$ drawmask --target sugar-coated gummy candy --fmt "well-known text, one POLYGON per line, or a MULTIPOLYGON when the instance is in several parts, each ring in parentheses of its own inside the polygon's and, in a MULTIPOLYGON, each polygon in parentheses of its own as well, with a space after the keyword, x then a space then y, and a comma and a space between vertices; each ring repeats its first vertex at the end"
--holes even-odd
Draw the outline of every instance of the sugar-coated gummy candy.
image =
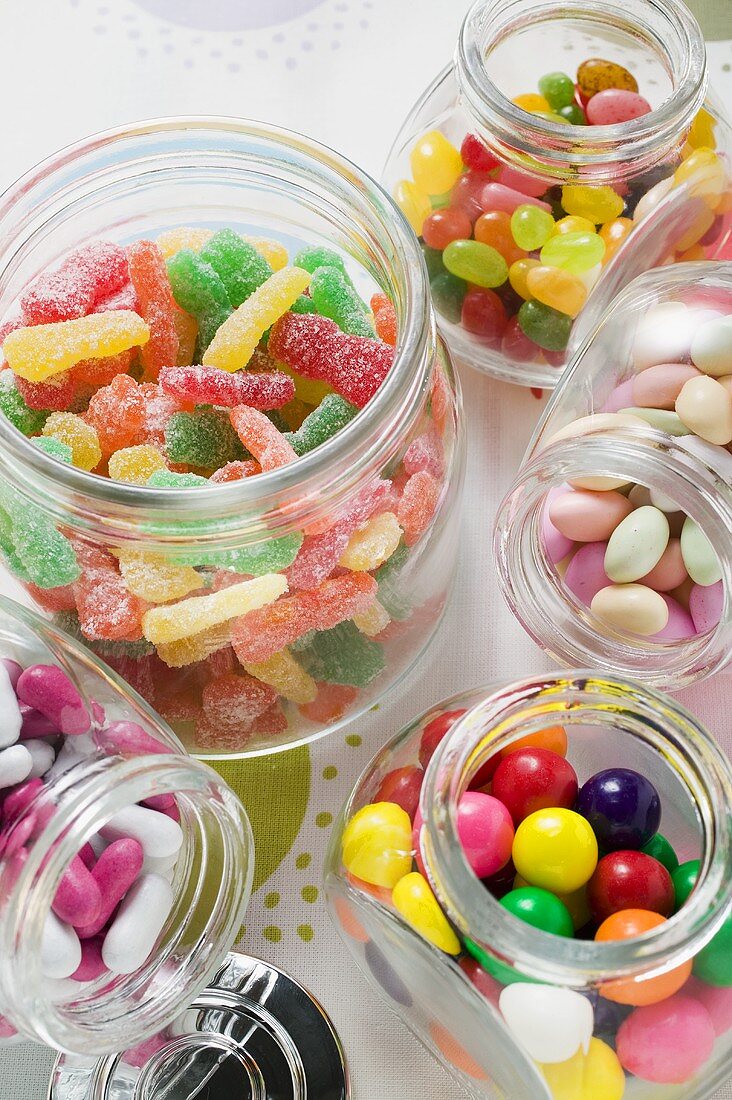
POLYGON ((127 255, 131 282, 137 295, 139 313, 148 326, 150 338, 140 351, 141 362, 148 380, 156 380, 162 367, 174 365, 178 358, 179 338, 174 316, 176 308, 163 255, 157 244, 148 240, 138 240, 129 247, 127 255))
POLYGON ((211 236, 200 251, 200 257, 214 269, 223 284, 230 303, 236 309, 260 286, 269 278, 273 270, 267 260, 256 248, 231 229, 224 228, 211 236))
POLYGON ((46 409, 37 410, 28 405, 18 388, 17 383, 11 370, 2 370, 0 374, 0 411, 21 433, 30 436, 40 433, 49 414, 46 409))
POLYGON ((321 315, 333 319, 342 331, 365 337, 373 337, 375 333, 374 325, 367 315, 365 305, 356 292, 348 276, 337 267, 324 266, 316 269, 313 273, 309 286, 309 291, 315 310, 321 315))
POLYGON ((345 621, 330 629, 317 632, 302 654, 302 664, 314 679, 361 688, 368 686, 385 668, 383 645, 363 635, 351 621, 345 621))
POLYGON ((357 415, 357 408, 338 394, 331 393, 322 398, 318 406, 304 418, 298 429, 287 434, 287 439, 298 456, 302 455, 324 443, 348 424, 357 415))
POLYGON ((45 272, 34 281, 20 298, 23 324, 36 326, 83 317, 102 299, 120 290, 129 280, 127 261, 124 249, 111 242, 99 240, 91 242, 72 251, 58 269, 45 272))
POLYGON ((202 577, 190 566, 176 564, 167 560, 164 555, 148 551, 123 549, 117 553, 121 573, 130 592, 144 601, 152 603, 163 603, 176 599, 181 599, 202 586, 202 577))
POLYGON ((259 409, 269 409, 278 408, 293 399, 295 392, 295 385, 291 378, 279 371, 255 373, 231 373, 214 368, 196 365, 181 367, 169 367, 162 370, 158 380, 163 390, 181 400, 230 407, 242 404, 259 409))
POLYGON ((288 440, 262 412, 242 404, 232 409, 230 413, 230 420, 238 437, 260 464, 263 471, 271 470, 295 460, 297 454, 288 440))
POLYGON ((167 262, 168 275, 174 299, 183 311, 195 317, 198 327, 198 347, 204 353, 217 331, 233 311, 224 284, 214 269, 195 252, 186 247, 175 253, 167 262))
POLYGON ((33 439, 33 444, 40 450, 59 461, 63 462, 70 465, 73 459, 73 448, 61 439, 54 436, 40 436, 33 439))
POLYGON ((364 526, 353 533, 339 560, 340 567, 356 571, 370 571, 378 568, 394 553, 402 537, 402 531, 396 516, 391 512, 381 512, 371 518, 364 526))
POLYGON ((165 459, 159 450, 147 444, 143 444, 119 449, 111 454, 108 461, 108 468, 110 477, 123 482, 142 485, 147 484, 152 474, 159 470, 165 469, 165 459))
POLYGON ((165 430, 165 452, 170 461, 176 463, 186 463, 215 470, 229 462, 245 458, 244 449, 225 412, 216 410, 201 410, 192 413, 182 412, 174 413, 167 422, 165 430))
POLYGON ((149 328, 137 314, 130 311, 110 311, 103 314, 92 315, 56 323, 16 329, 5 338, 3 350, 9 365, 16 375, 29 381, 43 381, 67 370, 83 360, 115 355, 132 347, 144 345, 149 337, 149 328))
POLYGON ((155 607, 146 612, 142 621, 145 637, 154 643, 175 641, 235 618, 275 600, 288 588, 284 577, 278 574, 266 574, 260 577, 234 585, 221 592, 186 599, 174 605, 155 607))
POLYGON ((262 662, 243 665, 245 669, 252 676, 276 689, 279 695, 299 705, 312 703, 317 695, 317 684, 305 671, 294 656, 286 648, 262 662))
POLYGON ((50 589, 72 583, 79 575, 80 569, 71 543, 55 526, 50 518, 38 508, 29 504, 17 493, 6 486, 0 485, 0 537, 2 537, 4 554, 20 566, 21 573, 42 589, 50 589))

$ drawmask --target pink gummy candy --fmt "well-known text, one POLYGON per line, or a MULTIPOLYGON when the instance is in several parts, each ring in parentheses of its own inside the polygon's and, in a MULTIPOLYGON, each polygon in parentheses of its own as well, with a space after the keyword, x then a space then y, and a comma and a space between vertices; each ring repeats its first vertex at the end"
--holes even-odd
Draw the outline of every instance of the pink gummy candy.
POLYGON ((142 634, 141 623, 146 605, 129 591, 119 572, 116 559, 106 551, 77 540, 73 540, 78 562, 82 569, 82 576, 73 584, 81 630, 88 639, 125 640, 131 641, 139 640, 142 634))
POLYGON ((86 872, 93 882, 99 896, 99 902, 96 913, 86 920, 68 920, 73 924, 80 939, 89 939, 99 933, 109 920, 117 906, 139 876, 144 860, 144 852, 141 844, 135 839, 128 837, 114 841, 101 854, 91 872, 86 872))
POLYGON ((64 873, 58 887, 51 907, 59 919, 74 926, 84 926, 98 919, 102 908, 102 893, 93 873, 88 870, 81 858, 77 855, 71 860, 64 873))
POLYGON ((69 735, 79 735, 89 732, 91 724, 89 712, 77 690, 67 675, 58 666, 37 664, 28 667, 20 676, 16 689, 19 701, 38 710, 52 722, 60 732, 69 735))
POLYGON ((433 519, 439 499, 440 491, 440 483, 425 469, 411 476, 405 486, 397 510, 397 518, 404 533, 404 540, 407 546, 412 546, 418 541, 433 519))
POLYGON ((260 463, 263 472, 282 466, 297 459, 297 455, 290 443, 265 414, 247 405, 239 405, 231 409, 230 420, 241 441, 260 463))
POLYGON ((244 405, 260 410, 279 408, 291 401, 296 393, 293 378, 279 371, 256 373, 243 372, 231 373, 215 368, 198 365, 163 368, 160 373, 159 383, 164 391, 183 399, 197 403, 229 407, 244 405))
POLYGON ((21 299, 21 308, 24 325, 37 325, 63 321, 87 315, 99 300, 116 292, 129 280, 127 260, 124 249, 112 242, 99 240, 90 243, 72 251, 57 270, 42 273, 26 291, 21 299))
POLYGON ((440 479, 444 472, 444 450, 441 437, 431 425, 425 433, 417 437, 411 442, 404 455, 403 466, 406 473, 410 475, 425 470, 435 478, 440 479))

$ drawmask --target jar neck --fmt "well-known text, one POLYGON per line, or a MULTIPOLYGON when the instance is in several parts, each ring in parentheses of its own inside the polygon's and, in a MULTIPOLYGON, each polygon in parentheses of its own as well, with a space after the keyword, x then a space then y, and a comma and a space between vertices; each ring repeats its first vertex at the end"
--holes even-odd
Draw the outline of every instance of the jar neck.
POLYGON ((428 767, 421 797, 423 819, 422 851, 434 891, 460 933, 533 980, 574 987, 591 986, 613 978, 663 970, 691 957, 718 930, 732 903, 732 838, 729 812, 732 778, 729 763, 705 731, 688 712, 667 697, 629 681, 605 679, 591 672, 575 672, 560 676, 540 677, 490 688, 483 700, 466 713, 442 741, 428 767), (698 884, 682 912, 652 932, 623 943, 602 943, 549 936, 514 917, 496 901, 472 872, 462 850, 457 829, 457 805, 470 780, 487 759, 516 740, 559 722, 567 729, 571 740, 574 726, 601 726, 605 736, 611 732, 631 737, 660 758, 682 784, 695 809, 702 834, 703 849, 698 884))
POLYGON ((483 139, 500 158, 546 179, 590 178, 597 184, 632 176, 666 158, 683 140, 684 134, 704 100, 706 85, 706 55, 701 29, 685 5, 677 0, 665 0, 663 6, 654 0, 608 0, 599 6, 587 0, 477 0, 463 22, 454 63, 461 96, 483 139), (524 111, 511 101, 489 76, 489 56, 498 45, 530 26, 552 20, 578 20, 643 43, 660 62, 671 80, 672 92, 662 104, 642 117, 620 124, 587 127, 561 124, 524 111))

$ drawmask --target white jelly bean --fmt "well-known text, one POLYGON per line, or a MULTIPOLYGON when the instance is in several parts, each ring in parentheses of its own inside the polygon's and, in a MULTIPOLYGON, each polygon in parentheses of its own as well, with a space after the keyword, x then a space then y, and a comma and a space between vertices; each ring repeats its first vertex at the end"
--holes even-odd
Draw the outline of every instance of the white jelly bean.
POLYGON ((499 999, 499 1008, 509 1028, 521 1045, 534 1060, 548 1064, 564 1062, 573 1057, 580 1048, 587 1054, 594 1027, 594 1012, 589 1000, 576 991, 531 983, 514 983, 503 989, 499 999))
POLYGON ((41 968, 44 975, 49 978, 61 979, 70 977, 79 967, 82 957, 82 951, 79 939, 73 928, 60 920, 53 912, 49 911, 44 923, 41 946, 41 968))
POLYGON ((668 544, 670 531, 668 520, 663 512, 651 505, 636 509, 617 526, 609 539, 604 559, 605 571, 610 580, 621 584, 638 580, 652 570, 661 558, 668 544))
POLYGON ((696 367, 708 375, 719 377, 732 373, 732 318, 728 316, 709 321, 700 327, 694 337, 691 346, 691 358, 696 367))
POLYGON ((725 446, 732 441, 732 397, 725 387, 713 378, 706 375, 702 375, 686 382, 676 401, 676 412, 688 429, 703 439, 713 444, 725 446))
POLYGON ((683 303, 673 302, 664 302, 651 307, 647 312, 635 335, 633 354, 634 365, 638 371, 654 365, 680 361, 689 349, 697 320, 692 313, 683 303))
POLYGON ((0 751, 0 789, 4 789, 22 782, 29 777, 33 766, 33 759, 30 752, 21 744, 14 744, 0 751))
POLYGON ((10 675, 6 666, 0 661, 0 749, 8 747, 18 741, 22 724, 22 718, 10 675))
POLYGON ((177 855, 183 843, 183 834, 179 824, 165 814, 141 806, 133 805, 117 813, 100 830, 102 836, 109 841, 131 837, 140 843, 146 856, 163 859, 177 855))
POLYGON ((615 629, 643 636, 651 636, 660 632, 668 623, 669 611, 668 606, 661 595, 645 585, 631 583, 607 586, 596 593, 591 603, 591 610, 597 617, 615 629))
POLYGON ((688 574, 695 583, 701 586, 709 586, 717 583, 722 578, 722 569, 718 558, 711 544, 700 527, 690 516, 686 518, 680 535, 681 552, 688 574))
POLYGON ((31 739, 23 741, 23 745, 30 754, 32 758, 32 766, 30 774, 30 778, 40 777, 45 775, 53 765, 55 757, 55 752, 51 745, 47 742, 42 740, 31 739))
POLYGON ((102 960, 111 972, 118 974, 130 974, 143 965, 152 952, 172 907, 174 898, 172 887, 163 876, 152 874, 143 874, 134 884, 122 902, 116 916, 105 937, 102 948, 102 960))

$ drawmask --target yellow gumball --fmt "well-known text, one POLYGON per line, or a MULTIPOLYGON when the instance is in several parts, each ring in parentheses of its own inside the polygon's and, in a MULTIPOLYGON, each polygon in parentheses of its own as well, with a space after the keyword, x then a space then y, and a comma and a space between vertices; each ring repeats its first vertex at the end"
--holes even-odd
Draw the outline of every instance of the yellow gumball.
POLYGON ((562 808, 547 808, 535 812, 522 821, 515 833, 512 855, 517 872, 531 884, 558 894, 568 894, 580 889, 592 876, 598 861, 598 847, 595 835, 588 821, 573 811, 562 808))
POLYGON ((381 802, 365 806, 355 814, 345 827, 342 840, 342 855, 344 866, 353 876, 367 883, 391 889, 412 869, 412 825, 407 812, 395 803, 381 802))
POLYGON ((426 879, 419 872, 412 872, 400 879, 393 889, 392 902, 397 910, 418 934, 440 949, 451 955, 458 955, 461 951, 461 945, 438 903, 426 879))
POLYGON ((549 1086, 554 1100, 623 1100, 626 1084, 624 1072, 616 1054, 608 1045, 596 1038, 591 1038, 587 1056, 580 1048, 574 1056, 566 1062, 542 1066, 542 1071, 549 1086))

